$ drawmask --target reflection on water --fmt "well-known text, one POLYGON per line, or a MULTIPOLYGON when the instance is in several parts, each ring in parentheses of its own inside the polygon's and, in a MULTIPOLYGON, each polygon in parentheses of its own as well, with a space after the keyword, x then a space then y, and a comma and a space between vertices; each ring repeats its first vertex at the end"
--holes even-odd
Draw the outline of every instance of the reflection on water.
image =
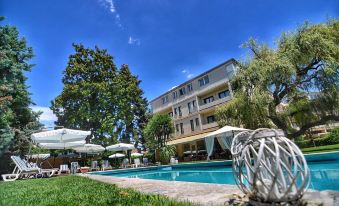
MULTIPOLYGON (((114 174, 109 174, 111 175, 123 177, 136 178, 151 179, 173 181, 178 181, 199 182, 206 183, 229 184, 235 184, 231 167, 221 166, 216 167, 207 167, 183 168, 168 170, 151 170, 135 172, 122 173, 114 174)), ((310 162, 309 165, 311 172, 311 181, 310 188, 318 190, 339 190, 339 160, 336 161, 310 162)))

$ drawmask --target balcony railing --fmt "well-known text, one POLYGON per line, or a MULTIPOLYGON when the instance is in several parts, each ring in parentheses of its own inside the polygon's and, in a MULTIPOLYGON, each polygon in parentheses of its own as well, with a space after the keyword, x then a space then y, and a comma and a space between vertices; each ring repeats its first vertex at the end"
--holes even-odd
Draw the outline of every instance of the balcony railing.
POLYGON ((225 97, 221 99, 216 100, 212 102, 206 104, 200 105, 200 108, 198 109, 202 110, 207 109, 207 108, 215 106, 226 102, 230 100, 231 100, 231 96, 226 96, 228 97, 225 97))
POLYGON ((218 123, 216 122, 211 123, 203 124, 202 127, 203 130, 215 127, 219 126, 218 125, 218 123))

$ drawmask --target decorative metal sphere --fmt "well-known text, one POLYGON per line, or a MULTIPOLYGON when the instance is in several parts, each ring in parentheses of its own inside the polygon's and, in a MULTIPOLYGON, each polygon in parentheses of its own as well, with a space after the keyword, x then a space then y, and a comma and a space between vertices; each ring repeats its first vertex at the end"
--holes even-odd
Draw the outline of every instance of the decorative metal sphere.
POLYGON ((310 173, 304 156, 300 150, 292 141, 285 137, 283 132, 273 129, 258 129, 254 131, 247 131, 240 133, 234 137, 231 149, 233 161, 233 173, 238 187, 252 200, 260 202, 278 203, 285 202, 292 202, 301 198, 308 186, 309 182, 310 173))

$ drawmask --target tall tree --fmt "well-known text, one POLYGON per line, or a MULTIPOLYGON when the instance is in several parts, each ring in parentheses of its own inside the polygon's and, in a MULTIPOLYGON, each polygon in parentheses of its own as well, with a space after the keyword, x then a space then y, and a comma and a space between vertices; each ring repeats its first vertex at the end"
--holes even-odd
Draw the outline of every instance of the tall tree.
POLYGON ((235 77, 232 81, 232 86, 235 92, 233 100, 228 104, 218 109, 216 113, 218 121, 221 125, 229 124, 238 125, 242 125, 248 128, 253 129, 260 127, 273 126, 284 130, 289 138, 295 138, 303 134, 312 127, 330 122, 339 120, 338 111, 339 106, 338 95, 339 73, 339 64, 338 60, 339 54, 339 20, 333 20, 323 24, 311 25, 307 23, 299 27, 296 31, 283 33, 277 44, 277 48, 270 48, 264 44, 259 44, 255 39, 250 39, 243 47, 249 48, 252 53, 251 58, 239 64, 239 68, 235 77), (311 92, 316 92, 315 98, 308 97, 311 92))
POLYGON ((70 55, 67 67, 63 73, 63 77, 62 81, 64 85, 63 92, 52 101, 51 108, 58 118, 55 125, 76 129, 90 130, 93 133, 86 139, 89 143, 91 136, 95 137, 94 141, 105 145, 109 142, 113 142, 116 140, 108 138, 113 136, 113 130, 116 120, 116 101, 117 103, 116 93, 117 89, 116 84, 117 69, 113 61, 113 57, 108 54, 106 50, 102 50, 97 47, 94 49, 86 48, 80 44, 72 44, 75 50, 75 54, 70 55))
MULTIPOLYGON (((147 101, 142 97, 143 93, 139 87, 140 81, 134 76, 130 72, 127 65, 123 65, 119 71, 113 61, 113 57, 105 50, 95 47, 95 49, 86 48, 82 45, 74 44, 75 54, 70 55, 68 65, 65 70, 63 80, 64 88, 61 94, 53 100, 51 108, 58 118, 56 125, 77 129, 91 130, 93 138, 93 142, 105 145, 116 142, 119 138, 125 142, 129 142, 131 138, 139 139, 140 133, 144 121, 144 117, 147 106, 147 101)), ((91 141, 89 136, 86 141, 91 141)))
MULTIPOLYGON (((32 111, 29 106, 34 103, 32 103, 26 82, 25 72, 30 72, 33 65, 29 63, 33 56, 32 48, 27 46, 25 38, 19 37, 19 33, 15 26, 4 25, 0 25, 0 157, 6 152, 20 154, 22 155, 28 152, 30 137, 31 133, 41 127, 41 125, 38 121, 39 114, 32 111)), ((4 19, 2 16, 0 22, 4 19)))
POLYGON ((170 138, 173 132, 174 132, 173 123, 170 116, 167 114, 155 114, 150 120, 147 125, 144 131, 146 146, 151 149, 157 149, 166 146, 167 141, 171 139, 170 138))
POLYGON ((142 146, 144 143, 142 132, 146 125, 148 119, 147 116, 147 106, 148 104, 146 98, 143 97, 143 92, 140 88, 140 81, 137 76, 132 75, 128 66, 129 65, 124 64, 119 71, 118 76, 118 87, 119 85, 118 94, 118 114, 117 116, 119 120, 117 126, 118 124, 118 130, 120 133, 121 141, 126 143, 130 143, 132 139, 136 145, 136 146, 140 143, 142 146))

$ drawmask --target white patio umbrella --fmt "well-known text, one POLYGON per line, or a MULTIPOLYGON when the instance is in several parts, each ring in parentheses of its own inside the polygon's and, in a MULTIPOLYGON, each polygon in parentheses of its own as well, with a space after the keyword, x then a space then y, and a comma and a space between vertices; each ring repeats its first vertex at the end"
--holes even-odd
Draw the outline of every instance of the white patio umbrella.
POLYGON ((72 142, 58 143, 39 143, 38 146, 42 148, 49 149, 72 149, 78 147, 84 146, 85 145, 85 141, 83 140, 81 141, 72 142))
POLYGON ((125 157, 125 155, 120 153, 115 153, 117 154, 110 155, 109 158, 118 158, 125 157))
POLYGON ((248 129, 241 128, 229 126, 225 126, 215 131, 210 133, 204 137, 205 141, 206 148, 207 152, 208 160, 211 155, 212 155, 214 146, 214 140, 216 137, 218 141, 223 150, 229 150, 231 149, 232 141, 235 135, 243 131, 247 131, 248 129))
POLYGON ((139 153, 132 153, 131 156, 134 157, 140 157, 144 155, 140 153, 139 153))
POLYGON ((95 144, 84 144, 83 146, 79 147, 72 148, 77 152, 80 153, 82 153, 94 154, 97 153, 102 152, 106 149, 103 146, 95 144))
POLYGON ((107 147, 106 146, 106 150, 111 151, 126 151, 135 149, 134 145, 130 144, 123 143, 119 143, 117 144, 111 145, 107 147))
POLYGON ((35 133, 31 135, 33 142, 38 143, 63 143, 74 142, 78 141, 85 140, 86 137, 92 133, 89 131, 75 130, 63 128, 64 129, 60 129, 49 131, 35 133))
POLYGON ((30 159, 46 159, 50 157, 50 154, 34 154, 30 155, 25 155, 30 159))

